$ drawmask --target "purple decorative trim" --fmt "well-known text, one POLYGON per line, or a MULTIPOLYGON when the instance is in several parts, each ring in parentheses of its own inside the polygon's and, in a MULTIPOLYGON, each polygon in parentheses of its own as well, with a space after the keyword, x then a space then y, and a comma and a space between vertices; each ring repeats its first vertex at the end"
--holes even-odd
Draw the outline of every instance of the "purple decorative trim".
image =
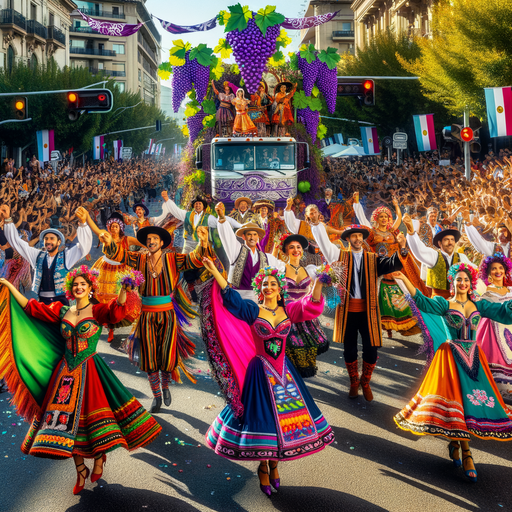
POLYGON ((418 351, 419 354, 424 353, 426 354, 426 363, 424 368, 424 372, 426 372, 431 364, 434 357, 434 343, 429 331, 423 319, 422 315, 415 302, 411 295, 408 293, 404 295, 404 296, 410 307, 412 312, 413 316, 417 321, 422 333, 424 343, 423 344, 418 351))
POLYGON ((323 14, 318 16, 314 16, 302 18, 285 18, 285 21, 281 25, 284 29, 291 30, 300 30, 314 27, 328 22, 332 20, 340 11, 335 11, 337 12, 323 14))
POLYGON ((117 37, 126 37, 136 33, 144 23, 134 24, 120 23, 116 23, 100 20, 87 16, 78 9, 78 11, 82 17, 89 25, 93 30, 102 34, 117 37))

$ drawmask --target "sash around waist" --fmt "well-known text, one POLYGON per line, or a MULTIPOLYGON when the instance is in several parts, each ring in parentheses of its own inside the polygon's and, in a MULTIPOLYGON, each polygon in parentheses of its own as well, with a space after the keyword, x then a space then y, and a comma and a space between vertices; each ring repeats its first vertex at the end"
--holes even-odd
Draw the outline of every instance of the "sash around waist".
POLYGON ((155 312, 173 310, 174 308, 171 297, 169 296, 151 296, 147 297, 141 297, 142 301, 142 312, 155 312))
POLYGON ((349 298, 348 305, 348 312, 362 312, 366 311, 367 308, 366 299, 361 299, 349 298))

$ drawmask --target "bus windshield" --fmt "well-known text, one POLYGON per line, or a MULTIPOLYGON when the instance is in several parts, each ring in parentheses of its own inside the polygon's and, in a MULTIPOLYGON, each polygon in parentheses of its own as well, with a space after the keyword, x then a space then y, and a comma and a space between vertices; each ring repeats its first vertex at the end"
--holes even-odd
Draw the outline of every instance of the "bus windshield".
POLYGON ((281 144, 277 143, 265 144, 238 143, 234 144, 215 144, 214 169, 219 170, 247 171, 252 170, 292 170, 296 168, 295 163, 295 148, 294 144, 281 144))

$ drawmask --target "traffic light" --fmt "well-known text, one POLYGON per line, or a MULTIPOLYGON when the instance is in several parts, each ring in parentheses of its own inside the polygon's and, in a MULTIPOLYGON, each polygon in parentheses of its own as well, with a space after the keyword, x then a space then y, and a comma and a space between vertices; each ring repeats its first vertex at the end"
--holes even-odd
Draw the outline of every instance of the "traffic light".
POLYGON ((375 88, 375 85, 373 80, 368 79, 363 82, 364 98, 363 97, 364 102, 364 105, 368 106, 372 106, 375 105, 375 96, 374 92, 375 88))
POLYGON ((162 131, 161 130, 162 125, 160 120, 156 120, 156 131, 158 132, 162 131))
POLYGON ((463 127, 460 133, 460 137, 463 142, 469 142, 473 140, 473 130, 469 127, 463 127))
POLYGON ((375 105, 375 85, 374 80, 368 79, 362 80, 354 80, 340 76, 338 77, 337 92, 337 96, 355 96, 359 98, 362 104, 369 106, 375 105))
POLYGON ((481 148, 479 131, 482 126, 482 124, 479 118, 475 116, 471 116, 469 120, 469 126, 473 133, 473 137, 472 141, 470 145, 470 151, 473 153, 481 153, 481 148))
POLYGON ((469 127, 464 127, 463 125, 455 124, 451 125, 451 136, 462 144, 464 142, 470 142, 470 151, 473 153, 480 153, 481 149, 479 134, 479 131, 482 126, 480 119, 472 115, 469 120, 469 127))
POLYGON ((67 102, 68 116, 70 120, 75 121, 83 112, 92 113, 103 113, 111 111, 113 104, 112 92, 107 89, 85 89, 67 93, 67 102))
POLYGON ((27 119, 28 115, 27 110, 27 98, 25 97, 17 97, 14 101, 14 115, 17 120, 22 120, 27 119))

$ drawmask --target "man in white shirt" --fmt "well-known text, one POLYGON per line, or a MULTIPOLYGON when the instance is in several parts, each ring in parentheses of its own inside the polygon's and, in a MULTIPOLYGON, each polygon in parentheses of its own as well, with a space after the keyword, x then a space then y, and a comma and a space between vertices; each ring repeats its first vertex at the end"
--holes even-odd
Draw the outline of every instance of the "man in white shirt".
POLYGON ((236 237, 229 223, 226 222, 224 203, 218 203, 215 208, 219 216, 218 225, 218 231, 224 248, 228 257, 230 265, 228 280, 232 285, 240 294, 242 298, 255 301, 256 297, 252 288, 252 281, 260 269, 269 266, 275 267, 282 271, 286 271, 285 263, 279 260, 272 255, 256 249, 261 238, 265 237, 265 232, 256 224, 251 222, 244 224, 236 233, 236 237), (236 238, 241 237, 244 241, 243 246, 236 238))
POLYGON ((12 248, 28 261, 34 270, 34 275, 32 291, 38 294, 40 301, 46 304, 59 301, 68 306, 68 301, 65 295, 65 278, 70 269, 80 260, 90 252, 92 244, 92 232, 86 222, 87 216, 86 210, 80 207, 75 213, 80 222, 76 232, 79 243, 72 247, 59 251, 60 248, 65 246, 65 239, 62 233, 55 229, 47 229, 40 234, 40 241, 44 246, 45 250, 40 250, 32 247, 20 238, 17 230, 10 217, 10 207, 3 204, 0 208, 0 214, 4 219, 4 234, 12 248))

